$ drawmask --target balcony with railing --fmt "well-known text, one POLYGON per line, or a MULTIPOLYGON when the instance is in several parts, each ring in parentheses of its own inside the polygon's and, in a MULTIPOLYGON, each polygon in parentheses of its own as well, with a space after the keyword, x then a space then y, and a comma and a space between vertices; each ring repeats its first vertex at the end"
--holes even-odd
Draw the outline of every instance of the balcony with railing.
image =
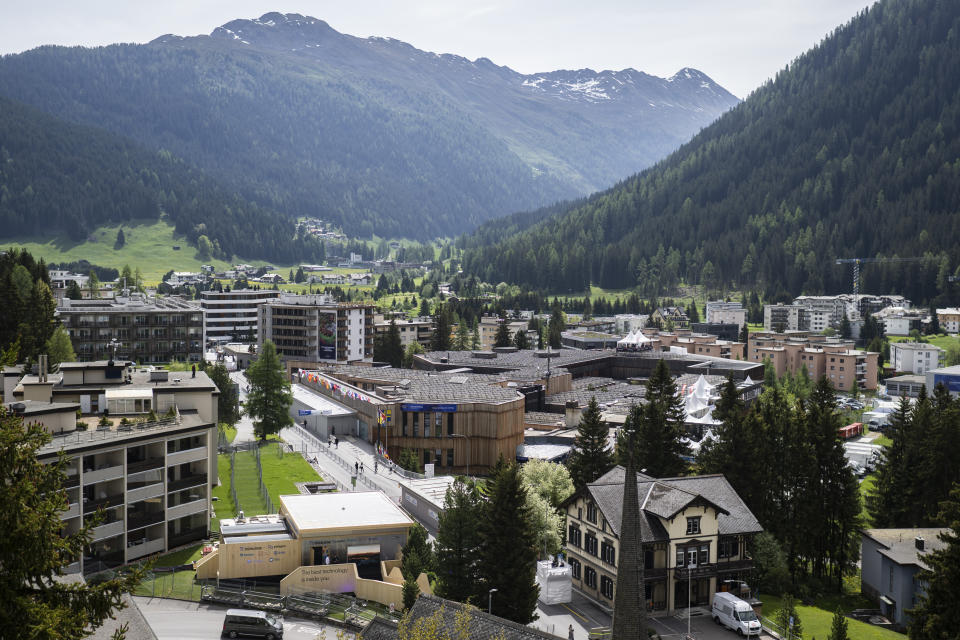
POLYGON ((162 508, 156 511, 150 510, 138 510, 132 507, 129 511, 127 519, 127 531, 132 531, 144 528, 154 524, 162 523, 165 519, 165 513, 162 508))
POLYGON ((172 493, 193 487, 202 486, 206 485, 208 478, 206 471, 198 472, 180 476, 175 479, 168 479, 168 491, 172 493))
POLYGON ((714 577, 717 573, 717 564, 700 564, 696 566, 675 567, 674 572, 674 578, 677 580, 682 580, 714 577))
POLYGON ((98 541, 120 535, 124 532, 124 524, 122 520, 117 520, 117 521, 106 523, 93 528, 91 532, 93 541, 98 541))

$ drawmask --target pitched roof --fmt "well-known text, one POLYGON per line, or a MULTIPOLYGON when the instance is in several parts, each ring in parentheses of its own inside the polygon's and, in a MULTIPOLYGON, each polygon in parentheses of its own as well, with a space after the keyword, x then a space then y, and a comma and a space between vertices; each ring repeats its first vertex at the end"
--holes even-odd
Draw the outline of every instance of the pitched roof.
MULTIPOLYGON (((470 640, 487 640, 501 637, 505 640, 557 640, 557 636, 489 614, 469 605, 448 600, 429 594, 420 594, 411 611, 411 619, 415 620, 432 616, 439 610, 445 628, 451 635, 456 629, 457 615, 462 611, 466 611, 470 617, 468 625, 470 640)), ((395 623, 377 618, 360 633, 361 640, 395 640, 399 638, 398 627, 395 623)))
MULTIPOLYGON (((763 528, 722 474, 659 479, 637 473, 638 497, 641 508, 641 525, 640 538, 645 542, 670 539, 659 518, 669 519, 688 506, 696 502, 706 502, 718 511, 719 534, 724 535, 761 532, 763 528)), ((625 472, 624 467, 618 466, 594 482, 587 485, 585 491, 591 496, 610 526, 614 534, 619 536, 622 517, 623 487, 625 472)))

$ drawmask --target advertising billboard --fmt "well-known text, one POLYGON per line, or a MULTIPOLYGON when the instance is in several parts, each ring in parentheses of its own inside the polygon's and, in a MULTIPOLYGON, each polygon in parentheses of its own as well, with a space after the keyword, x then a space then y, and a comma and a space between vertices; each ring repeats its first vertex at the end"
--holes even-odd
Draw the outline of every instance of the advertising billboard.
POLYGON ((326 313, 320 312, 318 319, 319 330, 318 335, 318 358, 323 359, 336 360, 336 342, 337 320, 336 313, 326 313))

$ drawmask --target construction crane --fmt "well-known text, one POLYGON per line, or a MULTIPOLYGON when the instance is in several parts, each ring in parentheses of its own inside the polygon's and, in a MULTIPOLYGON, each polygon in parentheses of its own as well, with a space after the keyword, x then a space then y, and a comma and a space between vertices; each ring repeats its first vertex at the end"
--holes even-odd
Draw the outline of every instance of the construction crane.
POLYGON ((855 300, 858 300, 860 289, 860 268, 861 264, 872 263, 904 262, 914 262, 924 259, 919 257, 906 257, 908 258, 892 257, 888 258, 882 257, 876 257, 874 258, 845 258, 836 260, 836 265, 849 264, 854 264, 853 277, 853 293, 855 300))

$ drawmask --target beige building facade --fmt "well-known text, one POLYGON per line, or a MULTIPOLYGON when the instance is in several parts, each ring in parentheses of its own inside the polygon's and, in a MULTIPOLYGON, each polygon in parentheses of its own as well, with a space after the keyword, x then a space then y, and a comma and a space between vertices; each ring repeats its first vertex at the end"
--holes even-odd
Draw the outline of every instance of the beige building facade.
MULTIPOLYGON (((754 566, 745 549, 749 539, 763 530, 757 520, 722 475, 659 479, 638 474, 638 493, 641 511, 641 537, 647 610, 652 615, 668 615, 688 606, 709 606, 710 599, 724 580, 745 580, 754 566)), ((567 536, 566 551, 572 570, 574 587, 609 608, 614 602, 621 530, 624 472, 622 466, 616 468, 579 491, 564 503, 567 536)))

